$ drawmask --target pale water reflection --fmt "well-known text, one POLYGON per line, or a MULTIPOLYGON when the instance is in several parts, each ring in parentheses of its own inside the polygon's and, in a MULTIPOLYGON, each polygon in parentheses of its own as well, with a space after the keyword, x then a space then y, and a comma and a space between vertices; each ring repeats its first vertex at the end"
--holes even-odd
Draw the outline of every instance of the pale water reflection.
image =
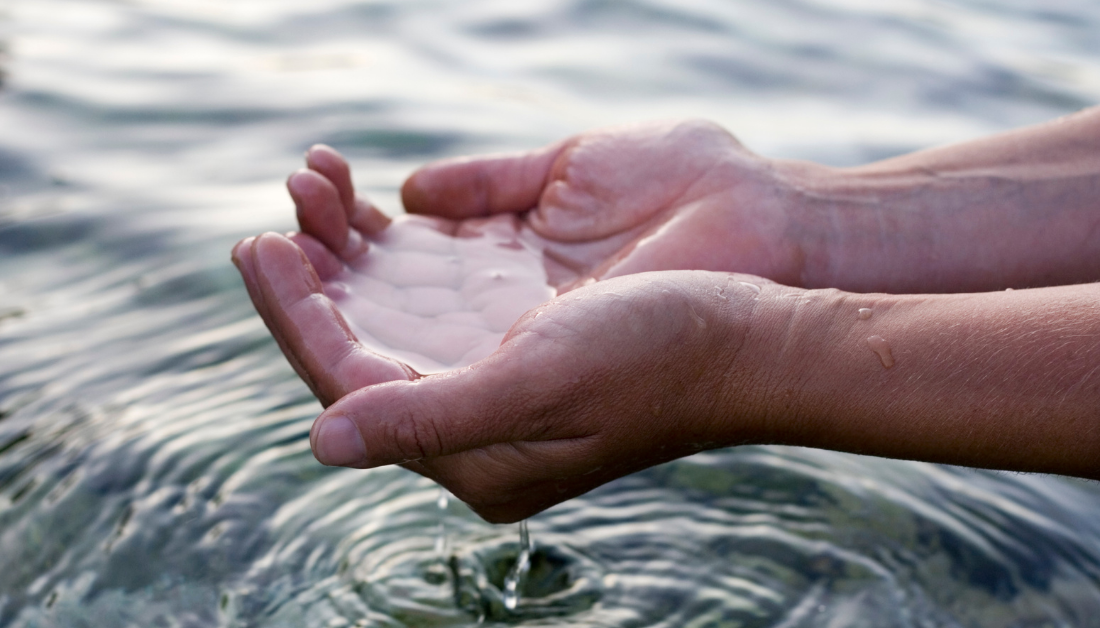
POLYGON ((334 301, 359 341, 365 346, 381 354, 400 360, 422 374, 434 373, 469 365, 488 356, 499 346, 506 332, 521 315, 552 298, 556 292, 549 284, 539 237, 509 214, 463 223, 460 234, 443 233, 435 224, 419 216, 399 216, 381 233, 367 238, 366 251, 347 264, 337 275, 325 282, 325 294, 334 301))
POLYGON ((227 254, 241 236, 294 225, 281 181, 314 142, 328 142, 350 157, 359 187, 396 212, 398 186, 415 165, 433 157, 534 147, 590 126, 656 117, 701 116, 723 123, 759 152, 845 165, 1054 117, 1100 100, 1100 5, 1086 0, 1032 1, 832 0, 539 0, 534 2, 409 0, 0 0, 0 60, 6 77, 0 95, 0 585, 0 626, 431 626, 491 624, 598 626, 1089 626, 1100 614, 1100 489, 1058 477, 1007 475, 786 448, 746 448, 709 453, 632 475, 530 520, 534 548, 517 607, 508 609, 506 579, 520 549, 515 526, 488 526, 452 499, 440 507, 436 486, 401 469, 337 470, 320 467, 308 452, 307 430, 319 407, 285 362, 254 313, 227 254), (438 552, 442 513, 447 537, 438 552))

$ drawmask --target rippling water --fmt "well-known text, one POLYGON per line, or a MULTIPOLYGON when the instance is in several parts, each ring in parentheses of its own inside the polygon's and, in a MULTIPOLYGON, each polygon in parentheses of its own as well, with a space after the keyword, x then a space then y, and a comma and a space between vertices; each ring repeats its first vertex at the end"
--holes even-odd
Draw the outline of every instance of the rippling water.
POLYGON ((591 126, 655 117, 702 116, 718 120, 763 154, 850 164, 1051 118, 1100 100, 1100 4, 1083 0, 1034 1, 710 0, 361 1, 345 0, 0 0, 0 511, 0 626, 443 626, 485 623, 587 626, 1029 626, 1100 626, 1100 489, 1065 478, 1001 474, 789 448, 742 448, 704 454, 632 475, 530 520, 534 551, 517 610, 506 609, 500 590, 520 548, 515 526, 490 527, 452 499, 440 510, 436 486, 401 469, 337 470, 320 467, 308 452, 307 430, 319 407, 283 360, 253 311, 227 257, 238 237, 293 224, 280 182, 309 144, 324 140, 351 156, 360 186, 394 212, 401 180, 416 164, 438 156, 531 147, 591 126))

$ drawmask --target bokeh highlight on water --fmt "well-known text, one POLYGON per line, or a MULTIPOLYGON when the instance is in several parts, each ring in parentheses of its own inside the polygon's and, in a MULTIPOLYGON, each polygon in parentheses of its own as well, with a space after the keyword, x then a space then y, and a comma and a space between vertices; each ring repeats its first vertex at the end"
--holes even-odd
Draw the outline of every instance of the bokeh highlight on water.
POLYGON ((721 122, 761 153, 847 165, 1051 118, 1100 101, 1100 6, 1087 0, 1025 1, 839 0, 537 0, 533 2, 392 0, 5 0, 0 13, 0 449, 0 626, 457 626, 484 623, 587 626, 1100 626, 1100 490, 1066 478, 1002 474, 773 446, 711 452, 627 477, 530 520, 534 548, 517 607, 508 610, 500 591, 520 549, 515 528, 486 525, 453 499, 440 511, 436 486, 401 469, 337 470, 318 466, 308 451, 307 430, 319 407, 286 364, 254 313, 227 257, 234 240, 259 231, 294 227, 280 183, 312 142, 327 142, 350 155, 360 187, 393 212, 401 179, 424 160, 457 154, 530 148, 592 126, 658 117, 701 116, 721 122))

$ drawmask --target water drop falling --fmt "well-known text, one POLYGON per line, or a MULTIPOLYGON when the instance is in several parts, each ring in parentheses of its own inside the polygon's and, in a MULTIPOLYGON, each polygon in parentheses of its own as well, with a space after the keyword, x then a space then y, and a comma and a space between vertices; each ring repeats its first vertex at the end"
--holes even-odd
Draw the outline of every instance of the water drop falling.
POLYGON ((860 308, 858 311, 858 318, 861 320, 867 320, 871 318, 873 311, 869 308, 860 308))
POLYGON ((880 336, 875 335, 866 339, 869 346, 878 356, 884 368, 889 369, 896 363, 892 355, 891 349, 886 340, 880 336))
POLYGON ((437 535, 435 539, 434 546, 435 553, 442 558, 445 556, 446 548, 446 536, 445 523, 441 521, 438 528, 437 535))
POLYGON ((529 535, 527 520, 522 520, 519 525, 520 539, 520 550, 513 568, 505 579, 503 600, 505 607, 509 610, 515 610, 518 604, 520 586, 524 576, 530 568, 530 556, 532 548, 529 535))
POLYGON ((435 552, 441 559, 445 558, 447 546, 446 525, 446 512, 449 502, 449 495, 446 489, 441 487, 436 502, 436 504, 440 511, 440 521, 434 545, 435 552))

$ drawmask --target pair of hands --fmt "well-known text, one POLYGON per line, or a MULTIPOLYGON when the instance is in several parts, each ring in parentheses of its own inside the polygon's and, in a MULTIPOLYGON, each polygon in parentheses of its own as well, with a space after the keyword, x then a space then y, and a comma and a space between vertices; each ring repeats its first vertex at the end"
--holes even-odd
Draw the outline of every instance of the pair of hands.
POLYGON ((738 350, 745 340, 761 278, 700 271, 741 271, 798 286, 807 253, 793 244, 784 186, 771 163, 745 150, 726 131, 704 122, 625 127, 587 133, 530 153, 439 162, 413 173, 401 192, 410 217, 397 228, 428 227, 448 236, 476 234, 506 226, 542 251, 549 282, 559 294, 518 318, 494 353, 469 366, 429 376, 364 347, 350 329, 372 324, 360 311, 339 306, 327 295, 341 294, 348 282, 369 273, 368 252, 392 230, 389 219, 354 193, 347 164, 332 148, 314 147, 307 155, 307 168, 292 175, 287 185, 297 206, 301 234, 266 234, 240 242, 232 254, 256 307, 294 368, 326 408, 310 431, 313 453, 325 464, 363 468, 396 463, 436 480, 491 522, 519 520, 630 472, 698 451, 758 437, 751 415, 728 417, 728 380, 737 373, 738 350))

